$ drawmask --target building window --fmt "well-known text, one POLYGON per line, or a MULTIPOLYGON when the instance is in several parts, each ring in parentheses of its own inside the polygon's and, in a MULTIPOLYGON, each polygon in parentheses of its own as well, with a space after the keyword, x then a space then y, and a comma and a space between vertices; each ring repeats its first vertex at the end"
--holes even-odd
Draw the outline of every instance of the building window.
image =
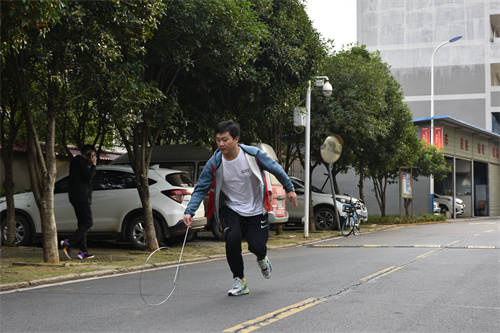
POLYGON ((492 112, 492 132, 499 134, 500 134, 500 112, 492 112))
POLYGON ((494 38, 500 37, 500 14, 496 14, 494 15, 490 15, 491 32, 490 41, 493 42, 494 40, 494 38))
POLYGON ((494 86, 500 86, 500 63, 493 63, 490 65, 491 71, 491 85, 494 86))

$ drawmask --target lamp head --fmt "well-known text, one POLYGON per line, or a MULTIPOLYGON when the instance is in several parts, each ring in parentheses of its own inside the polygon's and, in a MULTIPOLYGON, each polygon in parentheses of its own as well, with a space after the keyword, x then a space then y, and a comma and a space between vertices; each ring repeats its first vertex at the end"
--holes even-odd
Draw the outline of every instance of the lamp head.
POLYGON ((456 37, 455 37, 449 40, 449 43, 452 43, 457 41, 461 39, 462 37, 463 36, 458 36, 456 37))
POLYGON ((322 91, 323 89, 323 95, 326 97, 330 97, 332 94, 332 86, 327 79, 323 86, 322 91))

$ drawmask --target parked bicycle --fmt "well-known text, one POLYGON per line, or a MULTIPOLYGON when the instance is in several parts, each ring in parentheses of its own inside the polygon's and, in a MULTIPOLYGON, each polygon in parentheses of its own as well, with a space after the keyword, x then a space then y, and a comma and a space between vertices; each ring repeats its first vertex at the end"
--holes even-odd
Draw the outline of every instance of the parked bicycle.
POLYGON ((361 199, 356 204, 352 204, 352 199, 351 204, 343 206, 343 211, 347 213, 346 217, 342 225, 341 229, 342 235, 348 237, 352 232, 355 236, 360 232, 360 217, 357 210, 361 208, 361 199))

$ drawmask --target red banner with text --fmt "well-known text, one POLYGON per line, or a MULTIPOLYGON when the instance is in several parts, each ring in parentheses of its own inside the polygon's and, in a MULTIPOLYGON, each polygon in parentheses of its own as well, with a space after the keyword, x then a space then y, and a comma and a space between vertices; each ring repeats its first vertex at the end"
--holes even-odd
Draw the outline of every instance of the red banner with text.
MULTIPOLYGON (((443 150, 443 127, 435 127, 433 133, 433 143, 439 150, 443 150)), ((421 140, 427 143, 430 143, 430 128, 421 128, 421 140)))

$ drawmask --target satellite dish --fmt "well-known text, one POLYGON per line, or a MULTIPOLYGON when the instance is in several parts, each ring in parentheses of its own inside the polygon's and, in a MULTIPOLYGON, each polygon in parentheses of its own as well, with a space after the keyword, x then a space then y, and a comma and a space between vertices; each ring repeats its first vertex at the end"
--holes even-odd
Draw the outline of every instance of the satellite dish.
POLYGON ((337 135, 331 135, 333 136, 328 136, 321 147, 320 152, 321 152, 321 156, 324 162, 328 164, 332 164, 336 162, 340 158, 342 151, 342 147, 343 141, 341 137, 337 135))

